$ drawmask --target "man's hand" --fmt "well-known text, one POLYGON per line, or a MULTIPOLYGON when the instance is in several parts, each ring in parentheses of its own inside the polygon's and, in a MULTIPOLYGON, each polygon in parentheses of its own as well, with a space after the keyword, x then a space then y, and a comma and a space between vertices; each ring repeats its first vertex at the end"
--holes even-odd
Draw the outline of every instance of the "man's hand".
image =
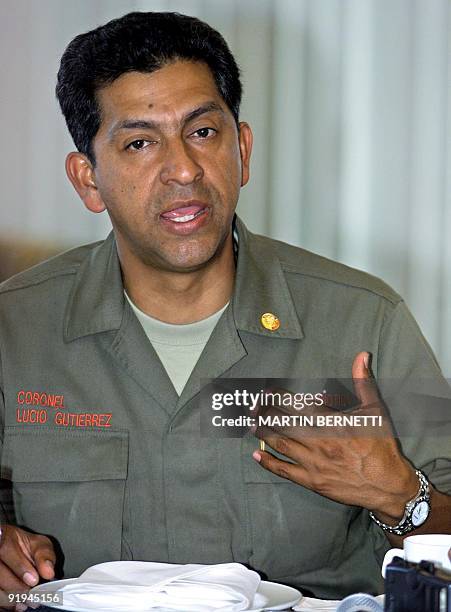
MULTIPOLYGON (((396 524, 403 515, 406 502, 414 497, 418 490, 418 479, 410 462, 403 456, 393 433, 389 418, 379 396, 375 382, 371 375, 368 365, 369 353, 361 352, 354 359, 352 370, 355 392, 360 401, 360 406, 350 414, 382 416, 383 425, 377 434, 365 436, 360 431, 357 435, 352 427, 339 427, 334 429, 334 436, 313 435, 310 427, 307 435, 302 428, 263 430, 257 428, 255 435, 275 450, 287 457, 291 462, 281 460, 267 452, 255 451, 253 456, 265 469, 310 489, 337 502, 363 507, 373 511, 385 522, 396 524)), ((322 410, 321 414, 341 414, 335 410, 322 410)))
MULTIPOLYGON (((54 567, 56 558, 53 546, 49 538, 45 536, 30 533, 20 528, 10 525, 1 525, 2 532, 0 540, 0 576, 1 606, 5 608, 8 604, 7 593, 25 593, 32 587, 38 584, 41 578, 45 580, 50 580, 54 578, 54 567)), ((25 610, 26 606, 18 603, 15 610, 25 610)))

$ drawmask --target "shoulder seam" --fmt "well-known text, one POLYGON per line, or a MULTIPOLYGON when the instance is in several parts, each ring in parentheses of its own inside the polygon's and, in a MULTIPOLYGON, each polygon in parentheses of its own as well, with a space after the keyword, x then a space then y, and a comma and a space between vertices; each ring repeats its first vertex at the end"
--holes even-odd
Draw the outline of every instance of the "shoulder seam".
POLYGON ((75 274, 78 272, 79 266, 78 266, 55 271, 38 274, 34 277, 28 280, 24 280, 16 283, 13 281, 11 281, 11 286, 9 286, 8 279, 5 281, 6 287, 0 287, 0 295, 18 290, 25 289, 29 287, 35 286, 46 281, 54 278, 60 276, 75 274))
MULTIPOLYGON (((395 306, 404 300, 402 297, 398 295, 393 291, 395 295, 391 297, 385 292, 378 291, 378 290, 364 285, 347 281, 333 279, 328 276, 319 274, 318 272, 313 273, 305 270, 301 270, 296 266, 282 260, 280 262, 283 271, 287 273, 296 274, 312 278, 318 278, 325 281, 339 285, 342 285, 369 292, 385 300, 395 306)), ((366 272, 356 270, 357 273, 367 274, 366 272)))

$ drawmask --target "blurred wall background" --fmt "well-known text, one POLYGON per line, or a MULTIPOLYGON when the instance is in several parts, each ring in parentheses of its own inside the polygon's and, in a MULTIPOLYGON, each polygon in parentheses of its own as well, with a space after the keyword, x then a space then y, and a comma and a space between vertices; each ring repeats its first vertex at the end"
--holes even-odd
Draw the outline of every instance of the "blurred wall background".
POLYGON ((288 241, 382 277, 404 296, 438 357, 445 373, 451 377, 451 0, 76 0, 1 0, 0 5, 0 114, 1 146, 0 263, 15 260, 23 267, 22 249, 32 248, 37 259, 49 252, 105 237, 110 227, 107 216, 87 213, 64 175, 64 156, 73 147, 53 95, 60 55, 73 36, 132 10, 176 10, 201 17, 223 33, 242 68, 245 93, 242 115, 255 129, 255 146, 252 183, 243 190, 238 210, 252 230, 288 241))

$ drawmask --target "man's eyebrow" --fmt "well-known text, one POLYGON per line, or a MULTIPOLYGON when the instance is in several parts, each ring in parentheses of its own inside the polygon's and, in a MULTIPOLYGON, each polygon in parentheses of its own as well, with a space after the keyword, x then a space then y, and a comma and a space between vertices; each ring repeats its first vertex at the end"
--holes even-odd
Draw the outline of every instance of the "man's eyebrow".
POLYGON ((113 139, 117 132, 122 130, 133 129, 154 129, 158 127, 158 123, 153 121, 138 119, 127 119, 114 124, 113 125, 108 132, 109 139, 113 139))
POLYGON ((222 107, 216 102, 212 101, 200 106, 186 114, 183 118, 183 124, 187 123, 206 113, 211 112, 218 112, 224 116, 224 111, 222 107))
MULTIPOLYGON (((160 127, 160 123, 152 120, 134 119, 126 119, 114 124, 108 132, 110 138, 113 138, 118 131, 130 129, 157 129, 160 127)), ((182 124, 184 125, 200 116, 209 112, 218 112, 224 116, 224 109, 217 103, 213 101, 212 102, 208 102, 188 112, 182 119, 182 124)))

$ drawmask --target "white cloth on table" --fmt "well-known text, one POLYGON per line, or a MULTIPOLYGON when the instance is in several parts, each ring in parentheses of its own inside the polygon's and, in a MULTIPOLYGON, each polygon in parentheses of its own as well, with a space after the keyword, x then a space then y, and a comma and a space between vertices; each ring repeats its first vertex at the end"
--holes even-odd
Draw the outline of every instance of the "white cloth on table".
POLYGON ((79 608, 100 611, 107 610, 117 612, 170 610, 188 612, 238 612, 254 608, 263 608, 267 600, 257 592, 260 582, 259 574, 237 563, 228 563, 213 565, 188 564, 184 565, 133 561, 119 561, 99 564, 91 567, 81 574, 79 578, 58 583, 47 583, 34 588, 31 593, 62 592, 64 608, 79 608))

